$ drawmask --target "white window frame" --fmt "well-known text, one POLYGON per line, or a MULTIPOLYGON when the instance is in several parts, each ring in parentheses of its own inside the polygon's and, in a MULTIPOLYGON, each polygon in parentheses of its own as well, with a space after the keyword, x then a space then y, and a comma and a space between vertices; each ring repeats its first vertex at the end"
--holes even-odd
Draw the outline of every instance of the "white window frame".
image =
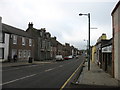
POLYGON ((19 52, 19 58, 20 58, 24 57, 22 55, 22 50, 19 50, 18 54, 19 52))
POLYGON ((17 35, 13 35, 13 44, 17 44, 17 35))
POLYGON ((25 41, 25 37, 22 37, 22 45, 24 45, 25 47, 26 42, 25 41))
POLYGON ((32 39, 29 39, 29 46, 32 46, 32 39))
POLYGON ((31 50, 28 50, 28 58, 31 57, 31 50))

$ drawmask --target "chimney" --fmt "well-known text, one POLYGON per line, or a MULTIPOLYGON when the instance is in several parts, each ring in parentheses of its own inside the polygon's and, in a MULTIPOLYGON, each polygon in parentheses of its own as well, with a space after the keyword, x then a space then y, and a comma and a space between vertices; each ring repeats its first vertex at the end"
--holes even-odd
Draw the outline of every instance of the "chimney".
POLYGON ((30 23, 29 21, 28 28, 33 28, 33 23, 32 22, 30 23))
POLYGON ((2 17, 0 15, 0 33, 2 30, 2 17))
POLYGON ((46 28, 41 28, 41 31, 42 29, 45 33, 46 32, 46 28))
POLYGON ((55 41, 56 39, 56 37, 54 36, 55 41))

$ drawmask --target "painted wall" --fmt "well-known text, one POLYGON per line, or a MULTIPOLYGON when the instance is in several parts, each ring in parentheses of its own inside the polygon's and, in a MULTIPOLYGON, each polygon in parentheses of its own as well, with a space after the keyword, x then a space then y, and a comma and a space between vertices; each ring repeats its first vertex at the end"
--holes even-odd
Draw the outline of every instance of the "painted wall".
POLYGON ((0 43, 0 48, 4 48, 4 59, 0 59, 0 62, 7 60, 9 51, 9 34, 5 33, 5 42, 4 43, 0 43))
POLYGON ((9 37, 10 35, 9 34, 5 34, 5 44, 3 45, 4 47, 4 60, 7 60, 8 56, 9 48, 9 37))
MULTIPOLYGON (((5 33, 4 38, 5 39, 4 43, 0 43, 0 48, 4 48, 4 59, 0 59, 0 62, 7 60, 8 56, 9 48, 9 34, 5 33)), ((0 17, 0 31, 2 31, 2 17, 0 17)))
POLYGON ((120 4, 112 16, 113 18, 113 23, 114 37, 114 74, 116 79, 120 80, 120 4))
POLYGON ((93 46, 92 49, 92 62, 95 62, 95 58, 96 50, 96 46, 93 46))

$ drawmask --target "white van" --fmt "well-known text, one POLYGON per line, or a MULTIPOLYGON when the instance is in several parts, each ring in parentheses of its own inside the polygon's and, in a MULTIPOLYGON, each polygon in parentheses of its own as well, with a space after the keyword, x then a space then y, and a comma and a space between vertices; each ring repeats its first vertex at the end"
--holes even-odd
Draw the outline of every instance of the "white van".
POLYGON ((63 55, 56 55, 55 59, 57 60, 55 61, 63 61, 64 60, 62 56, 63 55))

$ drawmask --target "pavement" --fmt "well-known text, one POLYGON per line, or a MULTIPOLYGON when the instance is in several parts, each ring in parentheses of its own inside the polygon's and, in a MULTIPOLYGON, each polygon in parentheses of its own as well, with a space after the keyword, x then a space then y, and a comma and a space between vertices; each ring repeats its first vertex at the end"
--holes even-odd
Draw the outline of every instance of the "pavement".
POLYGON ((28 60, 18 60, 20 61, 12 62, 1 62, 0 64, 0 68, 3 67, 18 66, 22 66, 27 65, 35 64, 48 63, 54 62, 56 60, 50 60, 38 61, 33 61, 32 63, 28 63, 28 60))
POLYGON ((97 64, 91 62, 90 64, 91 66, 90 67, 90 71, 88 71, 88 64, 86 61, 83 66, 83 70, 80 75, 77 81, 76 80, 76 84, 72 85, 72 88, 97 88, 104 87, 108 88, 106 87, 117 88, 115 87, 120 88, 120 82, 114 78, 111 78, 113 77, 98 67, 98 65, 95 65, 97 64))

